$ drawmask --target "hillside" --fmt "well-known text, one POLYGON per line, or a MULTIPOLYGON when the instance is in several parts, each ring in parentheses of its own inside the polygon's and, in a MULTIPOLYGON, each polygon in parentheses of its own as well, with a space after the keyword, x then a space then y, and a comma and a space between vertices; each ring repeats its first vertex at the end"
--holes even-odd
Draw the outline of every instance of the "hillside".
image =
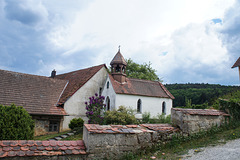
POLYGON ((186 84, 167 84, 165 85, 168 90, 172 93, 175 98, 175 100, 173 102, 173 107, 185 106, 187 101, 188 102, 191 101, 191 104, 199 105, 201 104, 208 103, 208 105, 212 105, 215 101, 217 99, 227 94, 227 95, 231 96, 231 93, 240 89, 240 87, 238 86, 227 86, 216 84, 193 83, 188 83, 186 84))

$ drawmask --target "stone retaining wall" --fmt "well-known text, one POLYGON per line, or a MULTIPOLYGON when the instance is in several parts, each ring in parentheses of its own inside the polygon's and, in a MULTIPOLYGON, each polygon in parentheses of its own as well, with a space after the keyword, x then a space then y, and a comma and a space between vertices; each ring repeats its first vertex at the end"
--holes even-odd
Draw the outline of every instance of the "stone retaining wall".
POLYGON ((175 126, 179 127, 183 133, 188 134, 199 132, 199 131, 204 130, 210 129, 211 127, 215 125, 219 126, 223 123, 225 123, 226 118, 230 116, 230 115, 218 110, 210 109, 188 109, 172 108, 171 113, 172 124, 175 126))
POLYGON ((180 131, 176 128, 175 128, 168 124, 152 124, 130 125, 106 125, 102 126, 93 124, 85 124, 84 128, 83 139, 87 148, 86 152, 88 153, 88 158, 91 159, 97 158, 102 159, 106 158, 111 159, 117 159, 129 152, 137 153, 137 151, 145 149, 155 144, 169 140, 173 134, 175 134, 180 131))
POLYGON ((19 160, 24 159, 38 160, 41 159, 63 159, 61 160, 70 159, 119 159, 125 154, 129 152, 135 153, 157 144, 171 140, 173 134, 188 134, 208 129, 214 125, 219 125, 225 122, 226 117, 230 116, 222 111, 213 110, 191 109, 183 109, 173 108, 171 112, 172 114, 172 119, 173 127, 169 124, 152 124, 130 125, 108 125, 88 124, 84 124, 83 136, 83 140, 75 141, 35 141, 31 140, 27 141, 22 140, 16 141, 0 141, 0 158, 19 160))

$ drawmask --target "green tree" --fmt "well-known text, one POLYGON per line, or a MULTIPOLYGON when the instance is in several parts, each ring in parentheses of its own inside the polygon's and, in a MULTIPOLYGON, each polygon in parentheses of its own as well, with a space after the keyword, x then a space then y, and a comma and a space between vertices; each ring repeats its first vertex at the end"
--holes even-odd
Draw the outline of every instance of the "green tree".
POLYGON ((156 72, 157 71, 150 66, 152 65, 149 61, 148 65, 147 63, 142 64, 138 64, 134 62, 132 61, 134 60, 128 59, 125 61, 127 62, 126 73, 128 77, 133 78, 149 80, 156 81, 161 81, 157 75, 156 72))

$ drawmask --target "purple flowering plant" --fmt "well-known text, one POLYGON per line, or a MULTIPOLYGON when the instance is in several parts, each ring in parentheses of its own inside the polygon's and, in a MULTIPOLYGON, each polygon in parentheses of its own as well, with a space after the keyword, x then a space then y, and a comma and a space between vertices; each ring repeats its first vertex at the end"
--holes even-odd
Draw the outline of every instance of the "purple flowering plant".
POLYGON ((86 106, 86 111, 87 109, 86 116, 87 116, 89 120, 88 121, 89 124, 103 124, 103 119, 104 119, 101 115, 101 111, 104 109, 105 105, 103 104, 105 97, 103 96, 101 96, 96 93, 95 96, 89 97, 89 102, 85 102, 86 106))

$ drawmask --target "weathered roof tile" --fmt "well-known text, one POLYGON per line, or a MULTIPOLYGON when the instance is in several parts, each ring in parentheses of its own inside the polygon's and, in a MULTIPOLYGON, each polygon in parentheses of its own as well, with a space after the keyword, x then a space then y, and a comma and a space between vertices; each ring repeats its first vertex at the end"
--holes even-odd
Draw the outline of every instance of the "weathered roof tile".
POLYGON ((50 145, 50 141, 42 141, 42 145, 45 146, 45 147, 50 145))
POLYGON ((33 156, 44 155, 48 156, 53 155, 57 155, 76 154, 86 154, 84 144, 82 140, 74 141, 64 141, 54 141, 56 142, 48 141, 42 141, 42 143, 39 142, 41 141, 37 141, 27 140, 29 141, 21 140, 17 141, 13 140, 8 140, 10 141, 3 140, 5 141, 0 141, 0 158, 7 157, 26 156, 33 156), (59 144, 60 145, 62 146, 60 148, 59 144))
POLYGON ((5 157, 8 155, 8 152, 2 151, 0 151, 0 158, 5 157))
POLYGON ((57 146, 57 145, 56 141, 52 140, 51 142, 50 140, 50 145, 53 146, 57 146))
POLYGON ((69 141, 63 141, 65 146, 70 146, 71 144, 71 142, 69 141))
POLYGON ((10 151, 9 153, 8 151, 8 156, 11 157, 18 155, 16 154, 18 153, 14 151, 10 151))
POLYGON ((23 151, 18 151, 17 154, 17 156, 25 156, 25 152, 23 151))

